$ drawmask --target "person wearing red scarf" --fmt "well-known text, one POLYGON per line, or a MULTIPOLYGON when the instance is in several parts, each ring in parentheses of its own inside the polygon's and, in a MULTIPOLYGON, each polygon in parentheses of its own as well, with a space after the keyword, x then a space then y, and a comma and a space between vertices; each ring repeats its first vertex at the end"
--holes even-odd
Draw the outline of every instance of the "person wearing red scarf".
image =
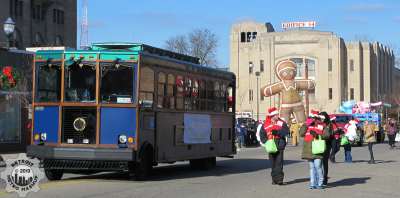
POLYGON ((326 129, 325 124, 321 120, 323 116, 320 116, 318 111, 312 110, 309 118, 309 122, 302 125, 299 132, 300 136, 304 138, 303 148, 302 153, 302 159, 309 161, 310 183, 310 189, 323 189, 324 175, 322 165, 324 154, 312 154, 312 141, 316 138, 320 136, 324 139, 329 139, 329 133, 326 129))
POLYGON ((272 185, 284 185, 284 176, 283 167, 284 155, 284 151, 286 144, 286 137, 289 133, 289 128, 284 120, 278 117, 279 112, 278 112, 277 108, 273 107, 268 110, 268 115, 260 131, 260 139, 263 144, 265 144, 267 140, 274 140, 278 148, 278 152, 271 154, 269 154, 269 158, 271 162, 271 169, 272 185))

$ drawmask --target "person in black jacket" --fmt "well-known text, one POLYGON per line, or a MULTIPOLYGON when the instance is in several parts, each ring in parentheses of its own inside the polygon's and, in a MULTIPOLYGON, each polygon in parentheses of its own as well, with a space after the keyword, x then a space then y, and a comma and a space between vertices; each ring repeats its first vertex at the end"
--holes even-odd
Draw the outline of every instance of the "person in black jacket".
POLYGON ((284 176, 283 167, 284 155, 284 151, 286 144, 286 137, 289 133, 289 128, 285 121, 279 118, 278 114, 278 110, 274 107, 268 110, 268 115, 264 124, 261 128, 260 133, 260 140, 264 145, 267 141, 273 138, 277 146, 278 151, 275 153, 270 153, 269 158, 271 162, 271 169, 272 185, 284 185, 284 176))
POLYGON ((328 116, 327 112, 320 112, 319 114, 325 126, 324 125, 324 129, 325 131, 325 128, 329 128, 327 130, 329 134, 329 139, 325 141, 326 143, 326 149, 323 155, 323 161, 322 159, 324 177, 323 184, 325 186, 327 185, 328 181, 329 162, 332 145, 332 141, 334 138, 333 127, 331 123, 329 115, 328 116))

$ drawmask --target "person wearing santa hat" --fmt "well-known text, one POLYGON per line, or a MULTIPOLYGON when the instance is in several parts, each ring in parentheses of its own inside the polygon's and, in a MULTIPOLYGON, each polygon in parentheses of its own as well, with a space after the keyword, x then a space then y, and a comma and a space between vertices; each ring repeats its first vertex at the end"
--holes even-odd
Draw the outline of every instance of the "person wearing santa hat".
POLYGON ((324 176, 323 163, 324 153, 320 154, 312 154, 312 142, 315 138, 320 137, 323 139, 328 139, 330 134, 328 130, 329 128, 325 126, 322 120, 322 116, 318 115, 317 111, 313 110, 310 114, 309 118, 309 122, 302 125, 299 132, 300 136, 304 138, 303 144, 302 155, 302 159, 308 160, 309 166, 310 180, 310 184, 309 189, 323 189, 324 181, 324 176))
POLYGON ((334 134, 333 126, 331 122, 330 117, 327 112, 324 111, 319 113, 322 123, 324 127, 324 132, 326 132, 328 138, 327 138, 325 142, 326 144, 326 149, 323 155, 323 163, 322 161, 324 174, 323 184, 325 187, 328 183, 328 179, 329 163, 330 155, 332 147, 332 143, 334 139, 335 139, 334 134))
POLYGON ((335 115, 331 115, 330 118, 333 129, 333 132, 332 147, 330 155, 330 160, 332 163, 336 163, 336 155, 340 150, 340 138, 343 133, 344 133, 342 129, 338 127, 337 123, 336 122, 336 117, 335 115))
POLYGON ((268 114, 260 132, 260 139, 263 144, 265 144, 267 140, 273 139, 277 145, 278 151, 272 154, 269 154, 269 158, 272 166, 271 169, 272 185, 284 185, 284 175, 283 168, 284 154, 284 150, 286 146, 286 137, 289 133, 289 128, 286 122, 279 117, 279 112, 276 107, 271 107, 273 108, 268 109, 268 114))

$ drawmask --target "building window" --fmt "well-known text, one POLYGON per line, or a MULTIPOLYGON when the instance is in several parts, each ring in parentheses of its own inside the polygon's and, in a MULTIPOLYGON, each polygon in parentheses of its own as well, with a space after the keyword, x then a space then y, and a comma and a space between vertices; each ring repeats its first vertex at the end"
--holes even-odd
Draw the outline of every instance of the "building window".
POLYGON ((10 0, 9 5, 11 6, 9 8, 10 16, 13 16, 14 14, 14 1, 12 0, 10 0))
POLYGON ((40 5, 33 5, 32 8, 32 18, 38 20, 44 20, 44 18, 41 7, 40 5))
POLYGON ((253 64, 250 60, 249 65, 249 74, 253 73, 253 64))
POLYGON ((331 72, 332 70, 332 60, 330 57, 328 60, 328 71, 331 72))
POLYGON ((252 38, 251 32, 247 32, 247 42, 250 42, 252 38))
POLYGON ((352 59, 350 59, 350 71, 354 71, 354 60, 352 59))
POLYGON ((241 32, 241 40, 240 41, 242 42, 246 42, 246 33, 245 32, 241 32))
POLYGON ((53 23, 54 23, 58 22, 56 21, 57 17, 57 10, 55 9, 53 9, 53 23))
POLYGON ((255 40, 257 36, 257 32, 253 32, 252 35, 252 40, 255 40))
POLYGON ((36 19, 40 20, 41 18, 41 6, 40 5, 36 5, 36 11, 35 9, 36 13, 36 19))
POLYGON ((260 60, 260 72, 263 72, 264 70, 264 60, 260 60))
POLYGON ((332 88, 329 88, 329 100, 332 100, 333 98, 333 92, 332 88))
MULTIPOLYGON (((262 94, 260 94, 260 100, 263 101, 264 101, 264 95, 262 94)), ((259 91, 258 89, 257 91, 259 91)))
POLYGON ((354 100, 354 88, 350 88, 350 100, 354 100))
POLYGON ((10 0, 10 5, 9 9, 10 13, 10 16, 12 16, 16 18, 18 17, 22 17, 23 15, 23 3, 25 3, 21 0, 10 0))
POLYGON ((56 35, 55 42, 55 46, 63 46, 63 40, 61 36, 59 34, 57 37, 56 35))
POLYGON ((251 88, 249 91, 249 101, 253 101, 253 91, 251 88))
POLYGON ((64 11, 60 11, 61 13, 61 24, 64 24, 64 11))
POLYGON ((23 17, 23 1, 18 1, 18 9, 17 16, 23 17))

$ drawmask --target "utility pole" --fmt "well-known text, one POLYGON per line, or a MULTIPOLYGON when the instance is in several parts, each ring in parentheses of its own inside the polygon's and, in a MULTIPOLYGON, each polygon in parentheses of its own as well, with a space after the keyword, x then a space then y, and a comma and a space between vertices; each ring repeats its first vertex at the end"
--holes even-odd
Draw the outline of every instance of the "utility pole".
MULTIPOLYGON (((305 112, 307 116, 309 113, 309 95, 308 90, 305 90, 305 94, 306 106, 306 112, 305 112)), ((308 80, 308 64, 305 57, 304 59, 303 57, 303 63, 305 66, 305 79, 308 80)))
POLYGON ((259 79, 260 73, 258 70, 256 73, 255 71, 256 79, 257 79, 256 83, 257 83, 256 87, 257 97, 257 102, 256 100, 257 104, 257 123, 259 120, 259 97, 260 99, 259 94, 260 90, 259 89, 259 79))

